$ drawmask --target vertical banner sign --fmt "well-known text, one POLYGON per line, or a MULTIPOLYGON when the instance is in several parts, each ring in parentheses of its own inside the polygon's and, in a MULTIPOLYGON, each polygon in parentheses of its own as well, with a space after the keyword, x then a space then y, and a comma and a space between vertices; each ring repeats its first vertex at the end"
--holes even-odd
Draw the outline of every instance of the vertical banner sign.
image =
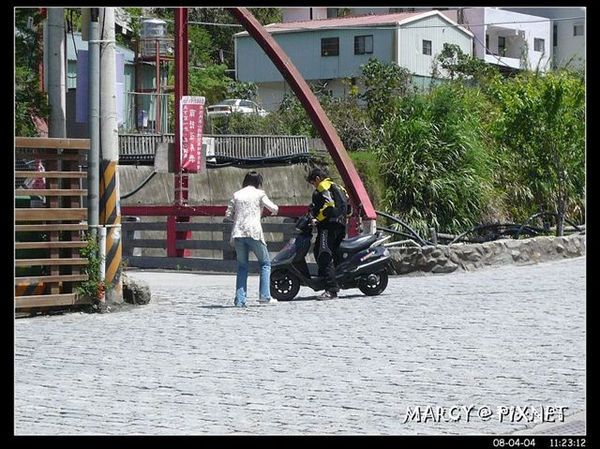
POLYGON ((205 171, 205 156, 202 151, 203 121, 205 97, 197 96, 182 96, 180 103, 180 137, 181 167, 183 171, 190 173, 201 173, 205 171))

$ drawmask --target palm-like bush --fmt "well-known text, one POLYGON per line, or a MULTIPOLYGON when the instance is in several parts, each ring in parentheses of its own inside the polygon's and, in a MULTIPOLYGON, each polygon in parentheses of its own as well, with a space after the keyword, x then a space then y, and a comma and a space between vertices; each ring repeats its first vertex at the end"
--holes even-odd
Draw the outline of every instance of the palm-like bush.
POLYGON ((492 190, 491 176, 492 172, 491 162, 484 143, 477 103, 482 98, 476 98, 476 91, 467 89, 457 84, 447 84, 437 88, 427 95, 412 95, 400 101, 398 112, 389 118, 382 127, 382 144, 378 150, 387 187, 383 202, 387 210, 399 216, 418 232, 424 233, 432 226, 443 232, 460 232, 480 221, 486 214, 488 206, 491 202, 492 190))

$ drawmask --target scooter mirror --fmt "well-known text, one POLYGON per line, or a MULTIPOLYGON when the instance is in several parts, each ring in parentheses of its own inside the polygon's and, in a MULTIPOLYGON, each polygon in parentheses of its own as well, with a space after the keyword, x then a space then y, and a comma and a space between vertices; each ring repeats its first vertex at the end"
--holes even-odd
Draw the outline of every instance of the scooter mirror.
POLYGON ((306 232, 310 230, 311 226, 311 220, 309 216, 305 215, 298 219, 295 226, 297 230, 298 230, 302 232, 306 232))

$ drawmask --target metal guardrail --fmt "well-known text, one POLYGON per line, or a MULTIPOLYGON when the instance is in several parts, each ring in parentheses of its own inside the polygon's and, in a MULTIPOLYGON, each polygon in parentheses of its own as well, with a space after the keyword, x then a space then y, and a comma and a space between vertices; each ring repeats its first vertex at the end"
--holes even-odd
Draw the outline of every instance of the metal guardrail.
MULTIPOLYGON (((236 272, 235 252, 229 242, 233 224, 229 222, 194 222, 176 223, 176 231, 180 232, 185 231, 203 233, 190 240, 177 240, 176 247, 191 250, 190 257, 167 257, 167 223, 163 221, 140 221, 139 217, 125 216, 122 223, 123 237, 123 256, 128 266, 144 268, 191 269, 205 271, 236 272), (211 237, 214 233, 218 233, 215 238, 211 237), (209 237, 202 237, 208 233, 209 237), (196 256, 192 251, 197 251, 196 256)), ((262 224, 268 251, 274 253, 280 251, 295 232, 295 219, 285 218, 280 222, 268 222, 262 224)), ((250 262, 255 270, 257 262, 250 262)))
POLYGON ((121 160, 148 161, 153 161, 156 151, 156 144, 162 142, 169 142, 169 140, 164 140, 164 136, 157 134, 119 134, 119 157, 121 160))
MULTIPOLYGON (((309 153, 308 139, 303 136, 237 135, 204 135, 208 138, 214 138, 214 156, 235 159, 257 159, 295 156, 309 153)), ((123 160, 144 161, 153 160, 157 143, 172 143, 174 139, 174 134, 119 134, 119 157, 123 160)))
POLYGON ((214 136, 215 140, 215 156, 220 156, 245 159, 272 157, 278 157, 291 156, 308 153, 308 141, 306 137, 300 136, 271 136, 249 135, 223 135, 221 136, 214 136))

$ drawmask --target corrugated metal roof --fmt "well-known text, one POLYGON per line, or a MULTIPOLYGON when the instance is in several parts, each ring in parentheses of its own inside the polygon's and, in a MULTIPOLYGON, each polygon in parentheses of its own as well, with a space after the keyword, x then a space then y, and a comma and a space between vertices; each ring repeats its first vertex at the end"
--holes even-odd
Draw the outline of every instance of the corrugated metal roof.
MULTIPOLYGON (((72 33, 67 33, 66 39, 67 55, 67 60, 71 61, 75 61, 76 57, 73 42, 74 39, 77 51, 81 50, 88 51, 88 42, 82 40, 81 33, 77 32, 72 33)), ((126 64, 133 64, 135 55, 133 51, 127 48, 121 46, 117 44, 116 47, 116 51, 120 53, 124 54, 124 60, 126 64)))
MULTIPOLYGON (((269 33, 288 32, 293 32, 325 29, 351 27, 364 27, 380 25, 401 25, 422 18, 437 15, 454 25, 459 29, 472 37, 471 32, 456 23, 437 10, 423 12, 401 13, 374 15, 350 16, 345 17, 292 22, 268 24, 264 27, 269 33)), ((243 36, 249 34, 245 32, 236 33, 235 36, 243 36)))
POLYGON ((270 31, 278 31, 304 29, 337 28, 344 27, 395 24, 408 18, 424 14, 420 12, 418 13, 400 13, 380 15, 367 15, 313 20, 270 24, 264 27, 270 31))

